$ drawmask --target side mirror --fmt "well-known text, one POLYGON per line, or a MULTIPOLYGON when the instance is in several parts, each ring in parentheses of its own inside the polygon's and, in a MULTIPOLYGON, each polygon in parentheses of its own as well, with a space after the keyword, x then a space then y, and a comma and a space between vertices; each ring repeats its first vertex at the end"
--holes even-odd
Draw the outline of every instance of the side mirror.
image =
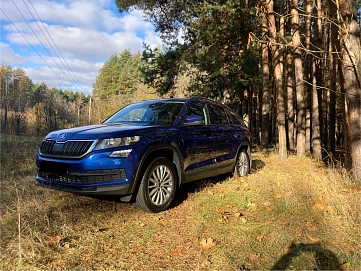
POLYGON ((199 125, 203 125, 204 123, 204 117, 203 117, 199 115, 192 114, 192 115, 187 116, 185 120, 184 125, 189 126, 199 125))

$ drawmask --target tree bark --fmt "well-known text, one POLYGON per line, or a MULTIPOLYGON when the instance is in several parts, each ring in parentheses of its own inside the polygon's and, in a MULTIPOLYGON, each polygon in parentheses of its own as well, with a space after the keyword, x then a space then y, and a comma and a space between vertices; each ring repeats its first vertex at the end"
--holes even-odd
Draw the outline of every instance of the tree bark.
POLYGON ((306 134, 305 115, 306 111, 305 100, 305 93, 303 79, 304 75, 302 62, 301 49, 301 43, 299 23, 298 0, 292 0, 292 8, 291 13, 292 19, 293 33, 292 40, 294 48, 293 56, 294 56, 295 82, 296 95, 297 103, 297 148, 296 146, 297 153, 297 157, 301 157, 305 156, 305 144, 306 134))
POLYGON ((262 66, 263 82, 262 103, 261 126, 261 152, 268 152, 269 130, 270 101, 269 77, 270 74, 269 69, 269 61, 268 46, 267 35, 268 31, 267 22, 267 1, 263 0, 262 25, 262 34, 263 38, 262 49, 262 66))
POLYGON ((306 47, 306 53, 305 70, 307 83, 305 88, 306 102, 306 124, 305 122, 306 127, 305 150, 309 154, 311 150, 311 121, 312 87, 312 79, 311 72, 312 74, 311 55, 310 51, 311 39, 311 21, 312 9, 313 1, 308 0, 305 2, 306 8, 306 22, 305 33, 306 41, 305 39, 306 47))
POLYGON ((315 56, 312 62, 312 146, 312 157, 318 159, 322 159, 322 151, 321 128, 321 124, 322 109, 321 94, 320 87, 322 83, 320 79, 321 67, 321 53, 318 48, 321 48, 322 23, 321 4, 321 0, 317 0, 315 11, 315 17, 317 18, 314 38, 312 44, 314 44, 316 48, 315 56))
POLYGON ((295 142, 294 138, 295 126, 294 102, 294 91, 293 70, 292 60, 293 61, 292 55, 290 51, 287 51, 286 60, 286 80, 287 102, 287 127, 288 143, 288 147, 290 151, 294 151, 295 149, 295 142))
POLYGON ((360 31, 357 24, 356 15, 356 9, 354 0, 338 0, 340 14, 342 34, 341 42, 342 54, 342 67, 344 80, 345 98, 346 131, 347 131, 346 165, 351 165, 350 169, 355 180, 361 183, 361 81, 361 58, 360 31))
POLYGON ((331 20, 330 54, 332 68, 330 71, 330 98, 329 131, 329 150, 334 156, 335 152, 335 147, 336 143, 335 139, 336 129, 335 124, 336 126, 336 109, 337 75, 337 60, 340 48, 338 41, 337 42, 338 36, 338 30, 336 18, 337 10, 334 0, 329 0, 329 5, 331 20))
MULTIPOLYGON (((273 1, 268 1, 267 7, 269 26, 270 24, 270 39, 272 46, 272 61, 274 69, 273 73, 274 75, 276 97, 277 97, 276 103, 277 109, 277 120, 278 140, 278 144, 279 158, 283 159, 287 158, 287 147, 285 121, 285 100, 284 96, 282 74, 283 76, 283 51, 280 47, 277 42, 276 35, 276 22, 274 12, 273 1)), ((280 29, 279 33, 281 38, 285 37, 284 36, 284 17, 281 17, 280 24, 280 29)), ((281 5, 281 10, 283 7, 283 2, 281 5)))

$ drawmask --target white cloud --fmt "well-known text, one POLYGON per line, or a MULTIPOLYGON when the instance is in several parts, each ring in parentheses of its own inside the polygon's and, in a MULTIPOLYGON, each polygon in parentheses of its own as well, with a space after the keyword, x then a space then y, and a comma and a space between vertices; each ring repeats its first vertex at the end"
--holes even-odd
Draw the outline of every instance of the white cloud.
POLYGON ((8 44, 7 44, 0 42, 0 52, 1 64, 8 65, 10 65, 10 63, 14 65, 24 65, 27 61, 26 59, 13 51, 8 44))
POLYGON ((6 17, 1 16, 2 31, 1 35, 2 39, 1 48, 2 62, 17 68, 23 68, 31 79, 35 82, 44 82, 51 87, 68 87, 73 78, 68 73, 59 58, 65 57, 61 60, 67 63, 79 82, 90 93, 92 84, 95 80, 100 68, 110 55, 116 52, 121 53, 124 49, 129 49, 134 53, 143 50, 143 41, 153 47, 161 45, 161 40, 154 31, 152 24, 143 20, 143 12, 135 10, 129 13, 120 15, 117 11, 114 0, 65 0, 61 1, 35 0, 15 1, 16 5, 10 0, 1 1, 1 7, 5 14, 10 18, 12 22, 8 21, 6 17), (37 20, 37 13, 43 22, 35 22, 29 10, 37 20), (53 53, 57 48, 61 51, 61 55, 53 53), (52 37, 44 38, 44 32, 47 36, 48 31, 52 37), (29 46, 28 42, 35 48, 37 53, 29 46), (17 8, 21 11, 27 22, 23 18, 17 8), (42 28, 44 23, 46 30, 42 28), (45 50, 41 42, 46 46, 45 50), (36 9, 36 14, 32 6, 36 9), (52 39, 56 45, 52 44, 52 39))

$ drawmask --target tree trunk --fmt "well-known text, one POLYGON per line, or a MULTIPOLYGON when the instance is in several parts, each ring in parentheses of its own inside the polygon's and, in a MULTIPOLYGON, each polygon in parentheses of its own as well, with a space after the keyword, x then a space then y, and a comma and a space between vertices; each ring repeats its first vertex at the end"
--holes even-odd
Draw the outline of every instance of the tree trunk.
POLYGON ((305 90, 306 100, 306 124, 305 122, 306 127, 305 150, 308 154, 310 152, 311 148, 311 107, 312 101, 311 103, 312 97, 312 79, 311 72, 312 74, 311 56, 310 52, 311 38, 311 21, 312 9, 313 1, 308 0, 305 2, 306 8, 306 25, 305 29, 306 45, 306 57, 305 66, 306 80, 307 82, 305 90))
POLYGON ((312 156, 318 159, 322 159, 322 151, 321 128, 322 123, 320 116, 322 116, 322 110, 321 94, 320 87, 322 83, 320 79, 321 77, 321 53, 318 48, 321 48, 322 23, 321 5, 321 0, 317 0, 317 8, 314 10, 318 13, 314 16, 317 18, 314 38, 312 44, 316 45, 315 46, 315 56, 312 62, 312 146, 312 156))
MULTIPOLYGON (((274 13, 273 1, 268 1, 267 7, 269 26, 270 24, 270 39, 272 46, 273 59, 272 59, 274 70, 273 72, 274 76, 276 97, 277 97, 276 103, 277 109, 277 119, 278 141, 279 158, 283 159, 287 158, 287 147, 285 121, 285 101, 284 96, 282 74, 283 76, 283 51, 277 43, 276 36, 276 25, 274 13)), ((285 37, 284 36, 284 18, 282 15, 280 22, 280 29, 279 33, 281 38, 285 37)), ((281 10, 283 10, 283 3, 281 3, 281 10)))
POLYGON ((290 51, 287 52, 286 61, 286 76, 287 104, 287 126, 288 142, 288 146, 290 151, 294 151, 295 149, 295 142, 294 138, 295 124, 294 103, 294 92, 293 67, 292 62, 293 60, 292 55, 290 51))
POLYGON ((248 92, 247 98, 248 100, 247 105, 248 103, 248 109, 247 109, 249 117, 249 123, 248 127, 252 134, 252 143, 254 142, 254 138, 256 134, 255 130, 256 124, 256 110, 252 109, 254 108, 253 103, 253 91, 250 85, 248 92))
POLYGON ((269 78, 269 60, 268 49, 267 34, 268 30, 267 23, 267 15, 266 2, 268 1, 263 1, 262 24, 262 34, 263 38, 262 49, 262 65, 263 83, 262 100, 261 129, 261 152, 268 152, 269 130, 270 101, 269 78))
POLYGON ((329 150, 334 156, 335 152, 335 147, 336 143, 335 139, 336 129, 336 95, 337 87, 336 89, 337 75, 337 61, 339 50, 338 41, 337 43, 338 35, 338 30, 336 18, 337 10, 334 0, 329 0, 330 16, 334 16, 330 19, 332 20, 331 27, 330 47, 332 68, 330 71, 330 99, 329 130, 329 150))
POLYGON ((345 99, 346 133, 347 132, 348 139, 346 143, 348 145, 346 155, 346 159, 351 166, 350 169, 355 180, 361 183, 361 101, 361 58, 360 31, 357 24, 356 15, 356 9, 354 0, 338 0, 340 15, 341 13, 341 22, 342 36, 341 40, 342 52, 342 67, 344 79, 345 99))
POLYGON ((305 141, 306 137, 305 116, 305 94, 303 80, 303 69, 301 51, 301 44, 299 23, 298 0, 292 0, 292 8, 291 13, 292 17, 293 33, 292 40, 294 48, 294 54, 295 83, 297 106, 297 157, 303 157, 305 154, 305 141))

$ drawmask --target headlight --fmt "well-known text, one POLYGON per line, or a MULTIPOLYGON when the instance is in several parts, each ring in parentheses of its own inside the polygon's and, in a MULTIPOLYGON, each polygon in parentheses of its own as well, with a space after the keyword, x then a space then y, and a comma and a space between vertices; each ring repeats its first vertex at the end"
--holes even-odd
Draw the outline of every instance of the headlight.
POLYGON ((131 137, 114 138, 104 139, 100 140, 94 150, 98 150, 112 148, 123 146, 128 146, 133 144, 139 141, 140 140, 140 136, 133 136, 131 137))

